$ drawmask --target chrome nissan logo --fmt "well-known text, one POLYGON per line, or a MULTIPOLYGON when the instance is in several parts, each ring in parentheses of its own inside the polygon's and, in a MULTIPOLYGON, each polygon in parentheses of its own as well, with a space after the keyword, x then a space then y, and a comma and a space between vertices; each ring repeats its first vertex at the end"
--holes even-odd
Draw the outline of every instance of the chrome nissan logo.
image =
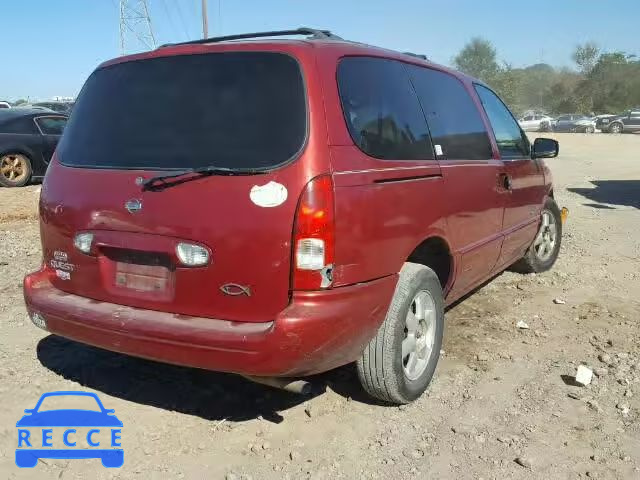
POLYGON ((134 213, 140 211, 142 208, 142 203, 140 200, 136 199, 131 199, 133 200, 129 200, 125 203, 125 207, 130 213, 134 213))

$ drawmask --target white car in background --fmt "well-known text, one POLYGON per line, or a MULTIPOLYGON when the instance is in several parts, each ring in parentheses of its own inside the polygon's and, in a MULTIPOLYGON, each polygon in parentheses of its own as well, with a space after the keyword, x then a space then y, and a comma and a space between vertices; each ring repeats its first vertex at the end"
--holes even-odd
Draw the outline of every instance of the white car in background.
POLYGON ((545 130, 544 126, 547 126, 546 130, 550 126, 553 119, 549 116, 540 114, 536 114, 534 115, 527 115, 518 120, 518 122, 522 129, 526 131, 538 131, 545 130))

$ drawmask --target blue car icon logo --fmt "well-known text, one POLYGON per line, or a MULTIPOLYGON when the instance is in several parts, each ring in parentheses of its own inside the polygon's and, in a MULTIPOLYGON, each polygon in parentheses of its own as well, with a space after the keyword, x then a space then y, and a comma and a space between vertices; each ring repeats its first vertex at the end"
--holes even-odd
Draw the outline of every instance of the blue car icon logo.
POLYGON ((100 459, 104 467, 113 468, 122 467, 124 460, 121 438, 123 424, 114 414, 114 409, 106 409, 95 393, 72 391, 58 391, 43 394, 33 409, 25 409, 25 415, 17 422, 18 432, 18 443, 15 460, 17 466, 23 468, 35 467, 39 458, 58 459, 100 459), (81 404, 82 408, 51 408, 52 404, 61 404, 66 405, 70 403, 81 404))

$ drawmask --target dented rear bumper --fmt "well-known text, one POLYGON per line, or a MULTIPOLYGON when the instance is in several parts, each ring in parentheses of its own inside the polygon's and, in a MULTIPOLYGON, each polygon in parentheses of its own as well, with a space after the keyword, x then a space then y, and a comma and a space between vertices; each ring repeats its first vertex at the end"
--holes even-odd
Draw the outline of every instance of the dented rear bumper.
POLYGON ((64 292, 54 287, 50 281, 51 270, 45 268, 26 277, 24 281, 24 295, 27 308, 32 319, 36 313, 46 321, 46 329, 60 336, 113 351, 168 363, 255 376, 299 376, 322 372, 353 361, 357 359, 384 319, 397 282, 397 276, 391 276, 365 283, 318 292, 295 292, 289 305, 271 322, 239 322, 181 315, 167 312, 147 310, 98 301, 64 292))

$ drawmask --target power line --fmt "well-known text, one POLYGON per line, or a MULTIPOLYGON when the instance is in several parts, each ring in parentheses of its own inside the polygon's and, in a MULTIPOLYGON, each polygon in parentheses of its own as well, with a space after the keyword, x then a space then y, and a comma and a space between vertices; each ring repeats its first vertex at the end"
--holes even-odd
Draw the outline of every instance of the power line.
POLYGON ((217 17, 218 23, 218 34, 221 35, 222 35, 222 23, 221 8, 221 4, 222 0, 218 0, 218 19, 217 17))
POLYGON ((177 30, 174 22, 173 17, 170 13, 167 5, 166 0, 162 0, 163 7, 172 29, 172 35, 171 39, 173 40, 175 38, 176 34, 176 30, 177 30))
POLYGON ((175 4, 177 8, 179 19, 186 37, 188 40, 190 37, 187 27, 186 26, 180 5, 180 1, 178 0, 175 4))

